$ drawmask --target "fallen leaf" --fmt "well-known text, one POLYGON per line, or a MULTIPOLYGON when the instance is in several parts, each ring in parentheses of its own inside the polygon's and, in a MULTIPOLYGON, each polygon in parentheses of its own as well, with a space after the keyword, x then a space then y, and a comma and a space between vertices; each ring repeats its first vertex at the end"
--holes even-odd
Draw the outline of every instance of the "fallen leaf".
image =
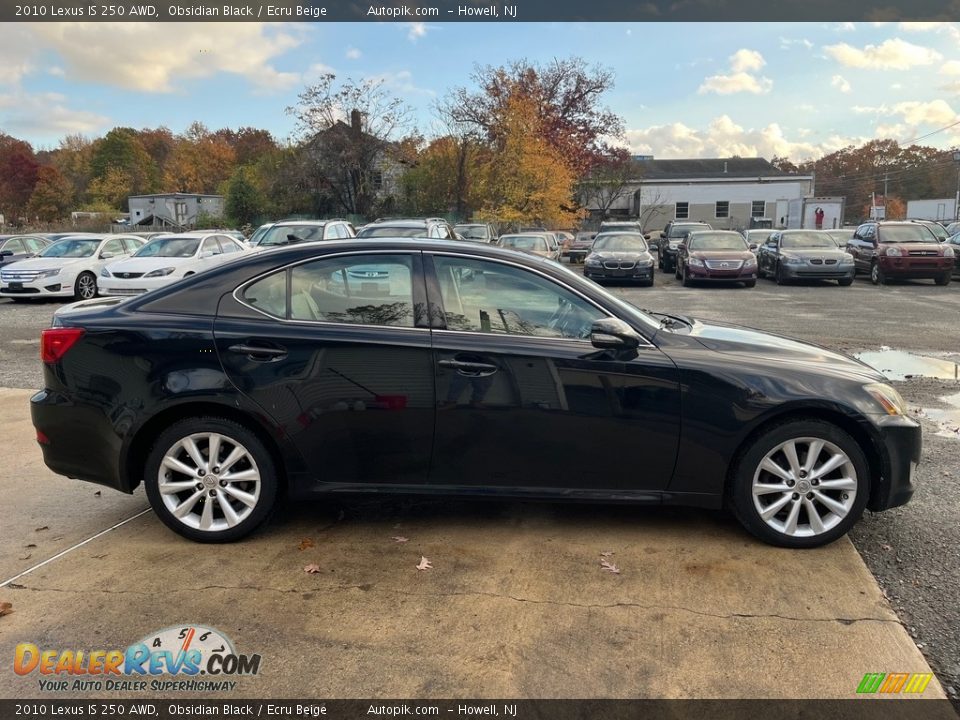
POLYGON ((37 528, 34 530, 37 532, 48 530, 50 528, 47 526, 42 526, 37 528))
POLYGON ((887 544, 881 544, 881 549, 885 551, 890 551, 893 549, 891 545, 887 544))
POLYGON ((23 556, 18 559, 22 560, 27 560, 31 558, 32 556, 32 554, 28 554, 25 556, 23 556))
POLYGON ((615 565, 609 562, 605 559, 601 559, 600 564, 603 570, 607 571, 614 574, 620 574, 620 569, 615 565))
POLYGON ((33 543, 31 543, 24 546, 27 548, 33 548, 37 547, 37 545, 33 543))
POLYGON ((408 542, 408 538, 403 536, 393 536, 392 539, 397 543, 404 543, 408 542))
POLYGON ((100 497, 101 495, 101 491, 97 491, 93 494, 97 497, 100 497))
POLYGON ((321 572, 320 566, 316 564, 309 564, 304 567, 304 572, 310 574, 317 574, 321 572))
POLYGON ((614 551, 604 551, 600 553, 600 556, 605 558, 608 557, 612 556, 614 553, 614 551))
POLYGON ((312 539, 308 538, 303 538, 298 545, 298 550, 302 551, 306 549, 314 547, 314 543, 312 539))
POLYGON ((12 607, 12 603, 6 602, 0 602, 0 616, 4 616, 12 613, 13 611, 12 607))
POLYGON ((421 562, 415 567, 419 570, 432 569, 432 563, 428 559, 421 555, 421 562))

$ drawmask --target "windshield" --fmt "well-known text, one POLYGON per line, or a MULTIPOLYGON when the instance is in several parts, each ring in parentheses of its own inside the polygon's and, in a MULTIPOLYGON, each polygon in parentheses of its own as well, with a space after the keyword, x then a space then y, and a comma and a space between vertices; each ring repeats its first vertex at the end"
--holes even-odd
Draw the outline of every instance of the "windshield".
POLYGON ((592 250, 597 251, 601 250, 614 251, 644 252, 647 248, 646 243, 641 235, 631 234, 619 234, 615 235, 598 235, 595 239, 592 250))
POLYGON ((521 250, 537 250, 542 251, 546 250, 546 241, 544 237, 540 236, 505 236, 500 238, 500 245, 504 247, 510 247, 521 250))
POLYGON ((88 239, 69 239, 58 241, 41 252, 39 257, 51 257, 78 258, 89 257, 95 254, 100 244, 101 240, 96 238, 88 239))
POLYGON ((946 240, 949 236, 945 228, 938 223, 929 223, 921 223, 926 228, 940 241, 946 240))
POLYGON ((201 240, 193 238, 186 238, 171 237, 167 238, 158 238, 150 241, 134 253, 132 257, 172 257, 187 258, 192 257, 196 252, 201 240))
POLYGON ((925 226, 918 224, 907 224, 903 225, 891 225, 879 227, 879 242, 884 243, 935 243, 936 239, 933 235, 925 226))
POLYGON ((744 250, 748 249, 747 244, 743 237, 737 233, 731 232, 698 232, 691 235, 688 240, 688 249, 693 250, 744 250))
POLYGON ((260 227, 252 234, 249 240, 251 245, 256 245, 263 236, 272 226, 268 224, 260 227))
POLYGON ((836 242, 828 235, 815 232, 798 232, 794 233, 783 233, 781 240, 781 246, 786 249, 791 248, 836 248, 836 242))
POLYGON ((377 227, 369 227, 362 230, 356 236, 360 238, 387 237, 409 237, 424 238, 428 237, 426 227, 411 227, 407 226, 401 227, 379 226, 377 227))
POLYGON ((315 225, 276 225, 268 229, 262 236, 258 244, 259 247, 268 246, 283 245, 298 242, 307 241, 322 240, 323 236, 324 224, 315 225))
POLYGON ((454 227, 455 231, 465 238, 482 239, 487 239, 489 236, 486 226, 482 225, 458 225, 454 227))

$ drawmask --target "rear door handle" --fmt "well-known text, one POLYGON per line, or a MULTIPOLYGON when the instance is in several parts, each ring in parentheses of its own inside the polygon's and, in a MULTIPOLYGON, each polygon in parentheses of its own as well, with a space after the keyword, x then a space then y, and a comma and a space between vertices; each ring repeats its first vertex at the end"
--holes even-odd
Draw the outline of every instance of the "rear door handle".
POLYGON ((492 364, 480 362, 458 360, 454 359, 445 359, 437 362, 440 367, 456 370, 459 374, 477 377, 492 375, 498 371, 498 367, 492 364))
POLYGON ((284 348, 241 344, 237 344, 227 347, 230 352, 246 355, 254 360, 278 360, 286 357, 288 351, 284 348))

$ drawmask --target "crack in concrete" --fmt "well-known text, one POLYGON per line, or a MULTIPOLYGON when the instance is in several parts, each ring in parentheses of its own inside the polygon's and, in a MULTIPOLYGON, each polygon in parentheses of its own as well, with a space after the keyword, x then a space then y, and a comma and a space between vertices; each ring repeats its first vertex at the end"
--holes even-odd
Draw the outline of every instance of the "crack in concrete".
MULTIPOLYGON (((579 603, 566 601, 526 598, 484 591, 462 591, 429 593, 413 592, 395 588, 377 587, 380 591, 404 596, 425 598, 436 597, 463 597, 478 596, 524 603, 567 607, 583 609, 604 609, 631 608, 654 611, 661 610, 674 611, 718 619, 774 619, 805 623, 835 623, 850 625, 861 622, 889 623, 905 627, 900 618, 864 617, 803 617, 784 615, 776 613, 712 613, 683 606, 650 604, 631 602, 599 603, 579 603)), ((377 586, 366 584, 345 584, 312 588, 277 588, 266 586, 244 585, 232 586, 212 585, 195 588, 178 588, 184 592, 194 592, 208 590, 245 590, 273 592, 285 594, 298 594, 357 589, 366 592, 377 586)), ((58 588, 41 588, 19 585, 14 588, 38 592, 78 593, 89 594, 90 590, 73 590, 58 588)), ((106 594, 129 594, 153 597, 155 593, 146 591, 98 589, 94 591, 106 594)))

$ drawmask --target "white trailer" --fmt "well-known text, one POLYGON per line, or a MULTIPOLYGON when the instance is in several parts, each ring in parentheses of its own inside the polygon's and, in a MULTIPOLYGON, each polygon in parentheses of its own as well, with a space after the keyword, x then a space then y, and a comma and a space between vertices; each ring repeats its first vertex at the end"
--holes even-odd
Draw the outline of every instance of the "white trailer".
POLYGON ((941 199, 931 199, 909 200, 907 203, 907 218, 913 219, 940 220, 953 220, 957 218, 956 198, 943 198, 941 199))
POLYGON ((816 215, 818 208, 823 211, 822 229, 832 229, 842 227, 844 220, 845 198, 838 196, 810 196, 802 198, 782 201, 778 201, 778 212, 783 208, 784 214, 778 220, 783 219, 782 225, 789 229, 809 228, 814 230, 817 226, 816 215))

